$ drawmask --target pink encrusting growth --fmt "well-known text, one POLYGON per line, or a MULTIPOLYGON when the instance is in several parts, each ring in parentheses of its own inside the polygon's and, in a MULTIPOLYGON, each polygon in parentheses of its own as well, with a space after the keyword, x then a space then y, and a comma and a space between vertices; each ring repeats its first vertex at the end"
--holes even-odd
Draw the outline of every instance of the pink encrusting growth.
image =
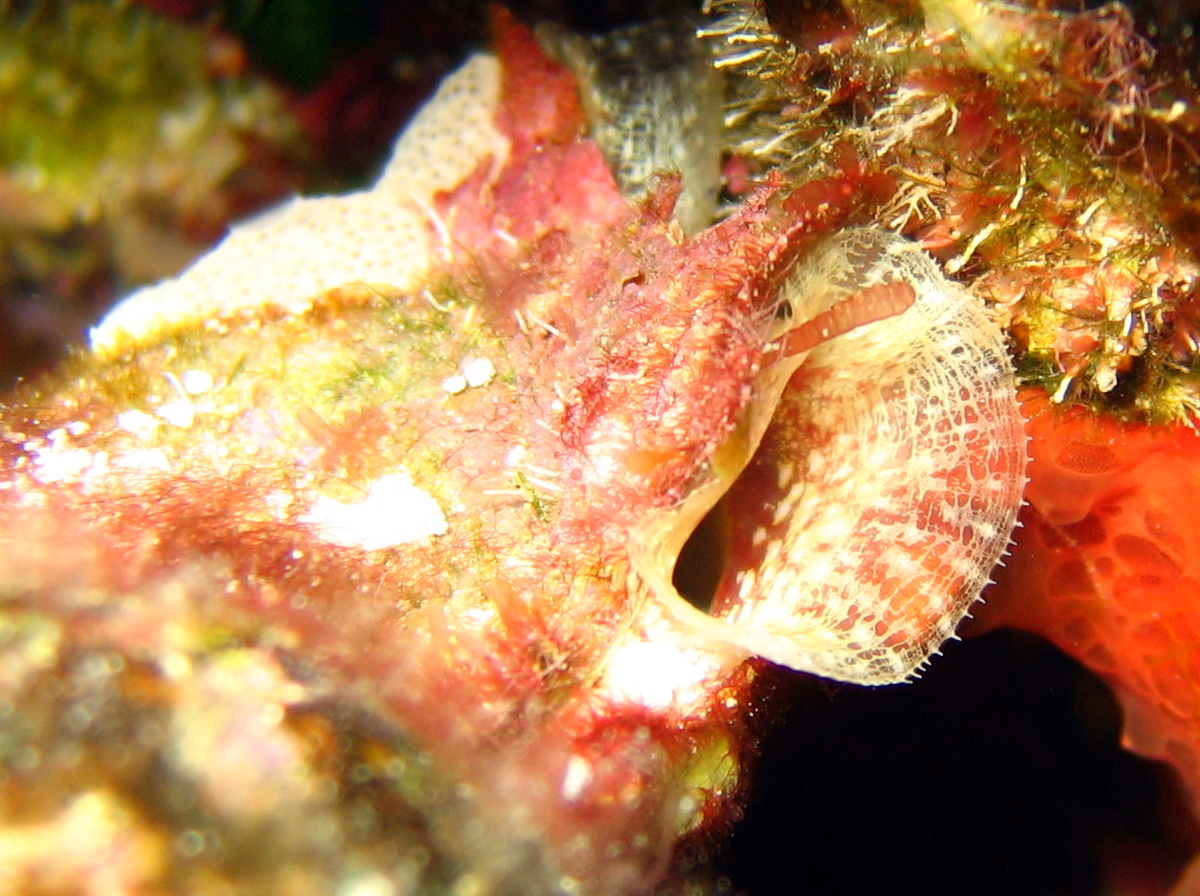
POLYGON ((168 600, 192 628, 178 650, 195 663, 214 640, 276 655, 303 693, 331 691, 371 714, 459 796, 429 826, 464 833, 444 848, 475 890, 644 893, 661 875, 673 842, 719 815, 738 783, 750 655, 872 685, 905 678, 951 633, 1005 545, 1023 486, 1024 442, 1000 332, 914 243, 869 227, 827 237, 891 184, 842 146, 826 174, 790 191, 774 179, 726 219, 689 239, 670 218, 679 183, 668 175, 636 206, 622 198, 584 128, 571 75, 542 54, 526 29, 496 14, 498 56, 471 59, 415 122, 374 190, 335 199, 300 201, 234 235, 191 271, 118 309, 95 331, 96 350, 46 387, 27 387, 5 411, 2 575, 24 607, 58 617, 103 647, 170 666, 156 651, 167 633, 153 601, 168 600), (731 544, 712 619, 685 605, 670 583, 680 548, 730 487, 731 544), (666 668, 676 679, 658 692, 638 681, 666 668), (86 563, 56 564, 63 537, 86 563), (102 614, 77 595, 103 594, 102 614), (460 119, 472 142, 455 140, 460 119))
MULTIPOLYGON (((565 82, 516 25, 501 24, 501 46, 525 48, 496 62, 475 61, 449 85, 460 117, 474 127, 493 70, 508 84, 528 65, 558 98, 536 123, 522 118, 528 95, 503 96, 486 119, 496 125, 458 181, 416 205, 400 203, 401 225, 387 227, 389 204, 372 195, 301 204, 232 238, 192 271, 164 287, 165 317, 141 294, 97 329, 98 356, 80 359, 57 392, 28 387, 5 412, 4 578, 36 609, 84 628, 92 612, 69 597, 80 587, 106 597, 92 644, 156 661, 162 630, 146 597, 164 594, 194 632, 179 649, 197 663, 214 636, 283 655, 299 677, 346 694, 368 694, 367 707, 404 732, 440 779, 459 782, 470 795, 455 811, 492 834, 448 848, 458 865, 497 887, 515 873, 542 875, 550 886, 609 893, 641 892, 660 876, 674 840, 712 816, 737 786, 740 705, 748 678, 726 671, 686 710, 621 701, 593 688, 611 643, 633 626, 642 595, 625 550, 630 528, 650 511, 674 505, 697 482, 747 406, 769 322, 770 292, 797 226, 765 195, 709 235, 685 241, 669 219, 669 182, 641 208, 622 201, 592 144, 581 138, 565 82), (315 247, 330 226, 364 258, 411 251, 424 273, 419 287, 371 279, 324 288, 324 260, 315 249, 308 270, 283 263, 296 232, 315 247), (366 521, 380 519, 383 493, 413 500, 391 509, 390 542, 366 521), (55 564, 54 553, 69 538, 81 565, 55 564), (169 299, 200 296, 180 310, 169 299)), ((403 142, 380 184, 388 196, 402 196, 414 150, 403 142)), ((448 123, 433 109, 415 145, 442 145, 448 123)))

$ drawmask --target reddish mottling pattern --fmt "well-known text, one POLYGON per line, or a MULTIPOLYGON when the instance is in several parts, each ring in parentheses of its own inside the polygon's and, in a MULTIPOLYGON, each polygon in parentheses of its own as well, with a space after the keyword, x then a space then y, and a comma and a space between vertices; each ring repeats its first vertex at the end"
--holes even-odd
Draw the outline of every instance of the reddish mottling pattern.
MULTIPOLYGON (((678 185, 668 182, 638 208, 622 201, 595 148, 571 132, 572 109, 549 96, 545 107, 505 85, 501 116, 527 112, 532 118, 503 124, 509 152, 484 159, 464 183, 436 198, 432 214, 439 238, 434 284, 450 289, 448 328, 433 292, 396 297, 412 309, 411 324, 436 319, 447 362, 398 354, 396 368, 409 394, 341 414, 287 405, 288 380, 264 382, 247 406, 221 423, 219 438, 231 457, 254 456, 230 476, 191 460, 190 449, 213 437, 202 414, 162 479, 118 472, 99 485, 102 501, 22 473, 19 485, 39 495, 26 509, 12 488, 1 505, 0 582, 32 582, 39 602, 105 650, 157 645, 176 605, 142 598, 163 581, 200 627, 218 628, 255 646, 262 631, 336 688, 370 696, 371 709, 397 725, 445 778, 461 783, 486 839, 479 863, 533 849, 530 874, 574 877, 582 893, 643 893, 659 878, 679 833, 726 816, 739 759, 747 673, 731 673, 704 706, 640 707, 594 688, 595 670, 634 610, 626 548, 631 528, 688 492, 745 410, 771 314, 772 285, 789 260, 794 234, 812 235, 845 216, 861 173, 849 171, 810 187, 820 204, 798 220, 782 211, 778 188, 767 188, 719 225, 689 240, 668 217, 678 185), (291 459, 305 478, 392 469, 397 462, 453 499, 446 533, 368 553, 327 542, 308 525, 261 511, 270 495, 291 490, 291 459), (478 355, 498 368, 487 386, 450 394, 440 382, 458 358, 478 355), (103 614, 76 609, 65 595, 80 588, 106 596, 103 614), (277 463, 261 450, 263 431, 288 460, 277 463), (72 544, 70 563, 58 561, 60 543, 72 544), (490 340, 493 329, 506 335, 502 352, 490 340), (295 442, 282 423, 295 414, 295 442)), ((356 370, 380 356, 356 340, 386 306, 345 286, 304 315, 261 320, 237 375, 254 376, 260 353, 287 352, 292 377, 300 361, 345 351, 356 370)), ((31 432, 0 441, 5 473, 37 467, 33 433, 79 418, 79 404, 39 394, 32 413, 9 412, 7 431, 31 432)), ((498 28, 504 76, 553 94, 553 76, 523 30, 502 19, 498 28)), ((128 437, 99 398, 85 431, 89 449, 128 437)), ((148 349, 135 363, 149 369, 164 349, 148 349)))
MULTIPOLYGON (((485 165, 458 188, 439 198, 438 211, 451 224, 454 246, 471 246, 471 253, 462 253, 461 263, 471 269, 480 268, 484 277, 498 278, 524 248, 513 241, 542 242, 551 255, 563 253, 554 235, 589 224, 598 227, 609 225, 628 210, 595 144, 580 142, 542 146, 538 151, 510 158, 508 165, 496 175, 485 165), (496 259, 501 269, 488 271, 484 255, 496 259)), ((525 273, 521 279, 528 283, 531 275, 525 273)))
POLYGON ((1125 740, 1130 749, 1167 761, 1178 770, 1196 802, 1200 802, 1200 500, 1200 437, 1191 428, 1122 424, 1079 408, 1061 409, 1049 405, 1044 396, 1029 394, 1023 399, 1032 439, 1028 500, 1013 556, 981 613, 989 626, 1008 625, 1043 635, 1097 673, 1113 688, 1125 711, 1125 740))
POLYGON ((585 122, 574 76, 565 68, 547 57, 530 31, 519 25, 508 11, 495 6, 492 13, 495 49, 502 63, 502 104, 496 119, 497 127, 512 140, 516 151, 521 152, 540 143, 559 143, 572 141, 585 131, 585 122))
POLYGON ((584 122, 573 75, 545 55, 529 30, 514 21, 508 12, 498 8, 493 13, 496 51, 502 66, 501 101, 495 115, 495 126, 510 142, 507 159, 484 159, 476 173, 455 189, 439 197, 437 212, 445 218, 455 247, 472 247, 457 260, 472 274, 481 275, 492 297, 491 305, 505 312, 528 292, 533 270, 542 270, 569 253, 583 230, 589 240, 630 212, 597 146, 583 137, 584 122))
POLYGON ((63 495, 47 496, 48 505, 26 514, 6 508, 6 530, 26 533, 25 555, 0 553, 0 577, 13 582, 32 575, 41 585, 35 605, 53 612, 71 644, 138 657, 153 656, 181 625, 201 623, 252 644, 266 625, 308 657, 334 682, 370 681, 376 700, 403 723, 404 731, 435 754, 439 770, 469 784, 479 801, 482 823, 501 832, 536 827, 554 862, 583 882, 604 882, 604 893, 640 893, 661 876, 680 825, 677 772, 698 751, 736 744, 746 736, 737 717, 742 705, 725 697, 745 689, 751 676, 744 670, 712 697, 711 706, 683 725, 664 712, 607 704, 590 689, 573 686, 550 695, 535 647, 554 623, 515 601, 503 602, 500 627, 465 628, 443 617, 434 600, 423 618, 401 619, 389 601, 362 600, 373 581, 389 594, 400 594, 431 561, 416 550, 403 549, 402 558, 351 561, 301 530, 270 524, 235 531, 225 513, 250 499, 255 483, 247 481, 167 486, 150 500, 112 500, 102 509, 63 495), (108 597, 103 604, 80 604, 70 596, 83 583, 108 597), (64 559, 37 535, 51 530, 74 548, 64 559), (563 783, 573 762, 586 770, 574 794, 565 794, 563 783), (156 524, 154 544, 132 549, 130 542, 156 524))
POLYGON ((645 512, 648 502, 669 507, 692 487, 707 458, 728 436, 749 399, 749 385, 758 367, 773 287, 789 261, 815 238, 843 221, 855 203, 891 186, 862 165, 847 145, 839 148, 836 172, 784 195, 773 181, 728 219, 687 240, 669 218, 680 184, 668 177, 636 208, 622 200, 595 144, 577 136, 577 105, 558 95, 574 82, 541 52, 526 30, 499 14, 496 42, 505 81, 496 125, 512 142, 503 166, 483 165, 456 189, 440 196, 436 209, 446 224, 449 251, 465 278, 480 282, 489 319, 503 329, 525 331, 517 343, 530 345, 529 367, 547 384, 559 376, 559 388, 541 401, 543 407, 563 406, 547 422, 562 435, 564 479, 573 486, 561 496, 561 510, 582 529, 619 530, 623 522, 645 512))

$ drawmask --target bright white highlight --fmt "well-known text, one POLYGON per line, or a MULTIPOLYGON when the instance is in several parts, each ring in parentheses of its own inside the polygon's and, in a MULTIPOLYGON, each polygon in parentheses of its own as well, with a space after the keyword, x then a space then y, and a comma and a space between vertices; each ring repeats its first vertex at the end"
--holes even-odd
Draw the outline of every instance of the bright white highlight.
POLYGON ((323 495, 317 495, 308 513, 300 521, 313 527, 317 535, 327 542, 340 546, 372 551, 381 550, 447 533, 448 525, 445 515, 433 496, 414 485, 410 474, 406 470, 381 477, 371 485, 365 498, 356 503, 344 503, 323 495))

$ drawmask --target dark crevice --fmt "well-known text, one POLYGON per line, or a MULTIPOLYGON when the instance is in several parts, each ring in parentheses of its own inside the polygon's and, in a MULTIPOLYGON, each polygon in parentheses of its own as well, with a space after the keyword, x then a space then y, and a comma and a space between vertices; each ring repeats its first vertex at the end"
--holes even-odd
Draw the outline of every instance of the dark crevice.
POLYGON ((892 896, 1089 896, 1105 892, 1166 892, 1200 842, 1176 778, 1167 767, 1130 754, 1120 746, 1121 711, 1101 681, 1040 638, 1012 631, 1002 631, 951 644, 915 684, 880 688, 848 687, 772 667, 763 677, 763 704, 778 723, 762 743, 744 818, 719 861, 736 892, 754 896, 789 896, 886 893, 892 896))
POLYGON ((710 608, 726 562, 725 539, 725 524, 719 503, 702 521, 686 543, 681 552, 673 574, 673 584, 682 596, 699 609, 708 612, 710 608))

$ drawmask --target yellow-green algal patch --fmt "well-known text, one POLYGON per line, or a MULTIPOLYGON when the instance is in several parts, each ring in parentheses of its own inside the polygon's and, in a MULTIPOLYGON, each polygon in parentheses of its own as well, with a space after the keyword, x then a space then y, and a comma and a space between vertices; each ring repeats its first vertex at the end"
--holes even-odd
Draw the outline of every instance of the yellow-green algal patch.
POLYGON ((329 295, 304 315, 248 315, 183 330, 150 347, 136 349, 106 364, 90 356, 77 357, 57 386, 49 384, 45 392, 24 391, 14 400, 37 413, 40 422, 61 421, 53 436, 24 446, 50 465, 52 450, 61 469, 64 456, 85 466, 82 454, 62 455, 66 451, 102 453, 109 468, 132 456, 172 474, 199 468, 224 474, 245 465, 311 470, 315 476, 333 476, 352 489, 395 470, 400 463, 429 472, 442 465, 441 447, 424 436, 437 417, 451 423, 457 408, 470 410, 480 400, 498 402, 514 381, 506 347, 474 301, 449 289, 400 296, 364 288, 348 288, 329 295), (446 382, 462 376, 463 388, 447 390, 446 382))
POLYGON ((740 782, 739 752, 731 733, 716 729, 694 746, 681 769, 681 781, 683 792, 678 805, 677 829, 681 835, 697 828, 703 823, 711 806, 721 804, 736 792, 740 782))
POLYGON ((294 119, 284 111, 280 97, 264 85, 241 79, 214 76, 207 55, 212 35, 208 29, 188 26, 155 14, 140 4, 110 0, 0 4, 0 172, 0 176, 45 204, 42 211, 61 225, 73 218, 91 220, 104 210, 117 210, 139 193, 169 190, 172 204, 197 205, 237 166, 244 152, 240 135, 252 134, 271 143, 292 143, 298 132, 294 119))

